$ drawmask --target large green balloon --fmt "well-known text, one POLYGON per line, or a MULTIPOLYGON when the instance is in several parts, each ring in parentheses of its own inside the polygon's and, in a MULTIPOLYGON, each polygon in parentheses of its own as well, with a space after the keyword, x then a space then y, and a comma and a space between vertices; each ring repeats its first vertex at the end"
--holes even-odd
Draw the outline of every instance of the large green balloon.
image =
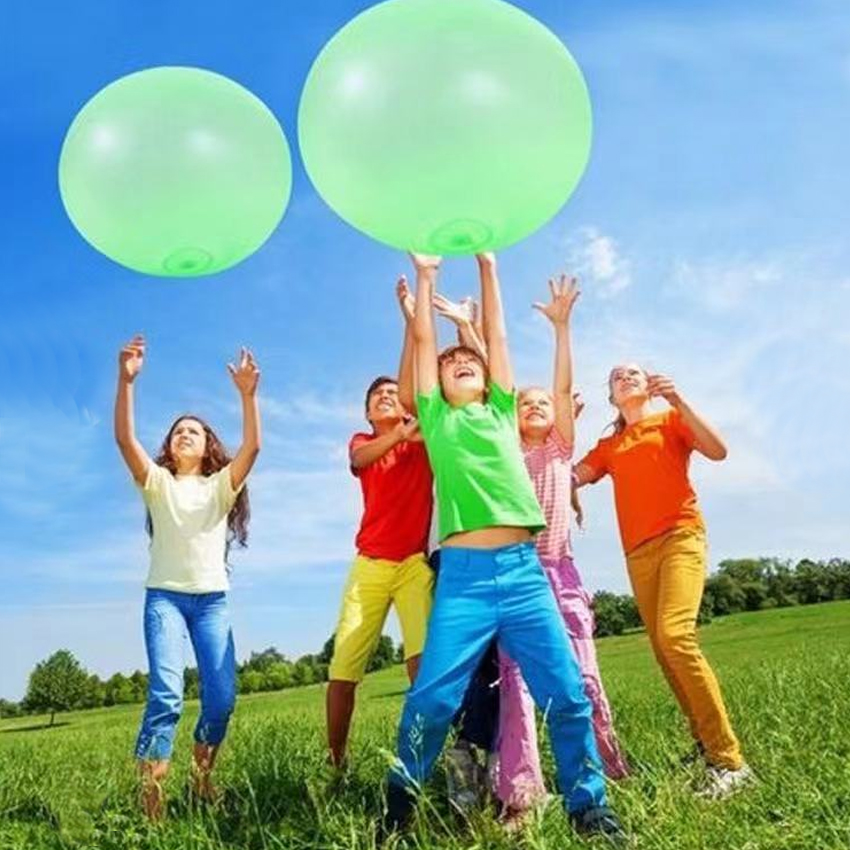
POLYGON ((306 168, 318 192, 342 218, 371 236, 396 248, 452 256, 502 248, 526 237, 554 216, 576 187, 590 155, 591 113, 588 91, 576 62, 555 35, 532 17, 502 0, 389 0, 362 13, 338 32, 317 57, 306 82, 299 110, 299 141, 306 168))
POLYGON ((121 264, 146 274, 182 277, 206 275, 231 267, 258 249, 277 226, 288 204, 292 181, 290 152, 283 131, 269 109, 254 95, 228 78, 193 67, 160 67, 135 73, 113 82, 95 95, 74 119, 65 138, 59 164, 59 182, 62 199, 73 224, 94 247, 121 264))

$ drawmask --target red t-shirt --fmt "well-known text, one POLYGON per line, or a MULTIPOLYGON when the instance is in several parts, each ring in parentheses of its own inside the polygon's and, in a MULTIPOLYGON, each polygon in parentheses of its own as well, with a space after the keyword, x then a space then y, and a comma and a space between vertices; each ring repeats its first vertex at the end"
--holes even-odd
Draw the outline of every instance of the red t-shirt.
MULTIPOLYGON (((364 511, 356 541, 357 552, 368 557, 401 561, 418 552, 426 552, 433 505, 432 475, 424 441, 403 441, 397 444, 378 460, 368 466, 351 471, 360 480, 364 503, 364 511)), ((356 433, 348 444, 350 453, 375 438, 374 434, 356 433)))

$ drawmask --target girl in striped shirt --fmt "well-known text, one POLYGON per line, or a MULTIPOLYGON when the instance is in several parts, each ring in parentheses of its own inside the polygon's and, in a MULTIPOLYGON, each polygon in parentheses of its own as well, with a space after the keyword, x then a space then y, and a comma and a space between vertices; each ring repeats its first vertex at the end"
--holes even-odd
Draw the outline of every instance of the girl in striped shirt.
MULTIPOLYGON (((579 293, 575 280, 562 276, 559 282, 550 281, 551 303, 533 306, 549 319, 556 333, 556 350, 553 392, 533 386, 519 392, 518 417, 524 459, 548 527, 536 537, 537 552, 549 578, 584 679, 585 690, 592 705, 594 734, 607 776, 620 779, 628 774, 628 767, 617 743, 608 701, 602 685, 593 640, 594 623, 589 593, 585 590, 573 562, 569 528, 572 487, 572 467, 575 411, 573 402, 570 315, 579 293)), ((545 795, 537 745, 534 706, 516 663, 501 652, 501 703, 499 725, 499 764, 496 786, 506 823, 521 823, 531 806, 545 795)))

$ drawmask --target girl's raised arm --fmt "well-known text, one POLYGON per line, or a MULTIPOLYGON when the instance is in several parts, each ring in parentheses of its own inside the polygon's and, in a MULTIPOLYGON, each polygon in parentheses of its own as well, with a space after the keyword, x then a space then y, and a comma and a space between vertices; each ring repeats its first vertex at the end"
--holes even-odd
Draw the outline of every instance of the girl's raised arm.
POLYGON ((554 371, 553 392, 555 415, 555 426, 564 442, 571 446, 574 444, 575 420, 572 392, 573 380, 573 368, 571 347, 570 320, 572 308, 579 295, 576 279, 562 275, 558 283, 550 279, 549 284, 552 299, 548 305, 538 302, 532 305, 551 321, 556 335, 556 347, 554 371))
POLYGON ((231 463, 231 484, 234 490, 238 490, 246 479, 259 453, 261 444, 261 429, 257 393, 260 371, 251 351, 242 347, 238 366, 231 363, 226 364, 241 398, 243 418, 243 436, 242 443, 231 463))
POLYGON ((119 356, 119 366, 118 383, 114 414, 114 430, 115 438, 122 456, 134 479, 140 485, 144 485, 152 460, 135 437, 134 408, 134 381, 141 371, 144 362, 145 342, 143 335, 137 335, 121 349, 119 356))

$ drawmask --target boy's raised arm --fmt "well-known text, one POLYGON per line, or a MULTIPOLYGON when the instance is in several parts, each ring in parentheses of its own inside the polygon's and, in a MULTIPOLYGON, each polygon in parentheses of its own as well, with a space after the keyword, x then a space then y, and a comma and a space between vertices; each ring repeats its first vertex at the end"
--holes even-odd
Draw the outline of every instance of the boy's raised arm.
POLYGON ((416 385, 418 392, 428 396, 439 384, 436 332, 432 309, 432 302, 441 258, 436 256, 411 254, 416 272, 416 287, 413 328, 416 385))
POLYGON ((412 415, 416 414, 415 396, 416 392, 413 326, 415 300, 413 295, 410 291, 406 277, 402 274, 396 285, 396 294, 404 321, 404 336, 398 376, 398 391, 399 401, 405 410, 412 415))
POLYGON ((491 379, 504 390, 510 391, 515 387, 507 340, 495 255, 491 253, 476 254, 480 272, 482 314, 485 337, 484 342, 488 356, 488 363, 491 379))

